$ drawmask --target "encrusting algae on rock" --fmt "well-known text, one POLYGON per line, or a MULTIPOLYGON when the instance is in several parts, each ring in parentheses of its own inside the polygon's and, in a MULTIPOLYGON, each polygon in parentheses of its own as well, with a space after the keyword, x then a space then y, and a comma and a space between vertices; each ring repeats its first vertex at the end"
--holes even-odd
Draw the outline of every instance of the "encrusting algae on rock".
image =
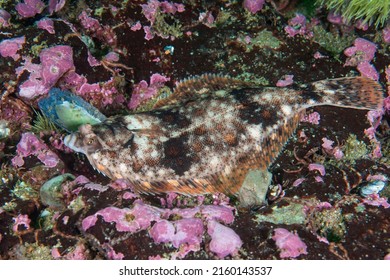
POLYGON ((204 75, 199 78, 190 79, 179 84, 173 94, 157 102, 152 111, 123 116, 113 116, 98 124, 93 125, 87 124, 80 126, 78 131, 65 137, 64 141, 66 145, 75 151, 85 154, 93 167, 112 179, 127 179, 138 193, 156 193, 175 192, 190 195, 221 192, 227 194, 234 194, 238 193, 249 170, 266 170, 278 155, 284 145, 295 130, 306 108, 321 105, 328 105, 373 110, 381 107, 383 102, 383 93, 379 84, 369 79, 360 77, 325 80, 290 89, 266 87, 252 88, 246 83, 224 77, 212 75, 204 75))

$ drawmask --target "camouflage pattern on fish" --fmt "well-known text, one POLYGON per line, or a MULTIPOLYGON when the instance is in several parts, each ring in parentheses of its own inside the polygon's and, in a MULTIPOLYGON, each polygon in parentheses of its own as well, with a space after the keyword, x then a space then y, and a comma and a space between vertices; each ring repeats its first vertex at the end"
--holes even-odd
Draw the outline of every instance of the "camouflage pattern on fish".
POLYGON ((376 82, 366 78, 360 77, 325 80, 294 88, 250 87, 246 84, 229 78, 210 75, 204 75, 199 78, 187 80, 178 85, 174 93, 168 97, 157 102, 153 110, 146 112, 127 115, 110 117, 101 123, 93 125, 87 124, 81 126, 78 131, 65 137, 64 141, 67 146, 78 152, 84 153, 93 167, 112 179, 127 179, 139 193, 157 193, 174 192, 191 195, 220 192, 227 194, 234 194, 238 192, 249 170, 266 170, 278 155, 289 138, 294 132, 306 108, 321 105, 328 105, 369 110, 382 108, 383 94, 381 86, 376 82))

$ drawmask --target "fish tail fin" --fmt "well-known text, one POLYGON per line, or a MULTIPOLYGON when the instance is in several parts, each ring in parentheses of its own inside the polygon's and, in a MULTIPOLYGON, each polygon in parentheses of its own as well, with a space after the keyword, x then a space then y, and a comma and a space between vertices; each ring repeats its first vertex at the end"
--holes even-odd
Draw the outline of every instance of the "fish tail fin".
POLYGON ((373 110, 378 109, 383 107, 383 89, 378 82, 368 78, 362 77, 348 77, 346 78, 341 78, 317 81, 306 86, 304 90, 303 96, 308 107, 319 105, 329 105, 352 108, 373 110))

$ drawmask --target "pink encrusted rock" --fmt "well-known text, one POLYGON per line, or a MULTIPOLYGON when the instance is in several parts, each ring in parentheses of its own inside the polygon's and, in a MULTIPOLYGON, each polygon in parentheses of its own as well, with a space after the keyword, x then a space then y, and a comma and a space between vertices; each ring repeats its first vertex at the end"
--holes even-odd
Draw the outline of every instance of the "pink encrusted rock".
POLYGON ((283 258, 295 258, 301 255, 302 254, 307 254, 307 248, 306 244, 302 241, 296 233, 294 234, 283 228, 276 228, 274 231, 274 235, 272 238, 276 243, 277 247, 281 250, 280 257, 283 258))
POLYGON ((0 28, 3 27, 9 27, 11 25, 10 22, 11 16, 6 10, 2 9, 0 9, 0 28))
POLYGON ((294 75, 285 75, 283 78, 283 79, 278 80, 276 84, 277 87, 283 87, 293 84, 293 79, 294 75))
POLYGON ((51 255, 54 259, 58 259, 61 258, 61 255, 59 251, 58 247, 54 247, 54 249, 53 247, 51 251, 51 255))
POLYGON ((344 155, 342 151, 339 147, 332 147, 332 146, 334 143, 334 141, 332 141, 326 138, 322 138, 323 143, 322 146, 322 147, 325 151, 327 153, 337 159, 340 160, 344 155))
POLYGON ((63 45, 59 45, 53 47, 42 50, 40 54, 40 58, 42 66, 42 76, 44 84, 48 87, 52 87, 56 83, 60 77, 68 71, 74 66, 73 61, 73 52, 70 46, 63 45))
POLYGON ((295 180, 292 185, 294 186, 292 187, 296 187, 302 184, 306 179, 307 178, 299 178, 295 180))
POLYGON ((335 24, 339 24, 337 25, 344 24, 345 21, 344 21, 343 17, 339 14, 333 13, 335 12, 330 12, 329 14, 328 12, 327 20, 332 23, 335 24))
POLYGON ((312 163, 308 165, 309 172, 310 171, 311 171, 315 170, 319 172, 321 176, 324 176, 326 174, 325 169, 325 167, 321 164, 312 163))
POLYGON ((45 4, 40 0, 24 0, 24 3, 18 3, 15 7, 15 8, 21 17, 24 18, 34 17, 36 14, 40 14, 43 10, 45 8, 45 4))
POLYGON ((110 52, 104 56, 104 59, 107 61, 111 62, 115 62, 119 61, 119 54, 115 52, 110 52))
POLYGON ((334 141, 330 140, 326 138, 322 138, 323 144, 321 146, 326 150, 331 150, 333 149, 332 144, 333 146, 334 141))
POLYGON ((374 58, 377 48, 376 44, 362 38, 356 38, 354 42, 354 46, 348 48, 344 50, 344 54, 348 57, 351 57, 357 55, 359 56, 359 61, 370 61, 374 58))
POLYGON ((390 44, 390 25, 386 27, 382 30, 383 41, 387 44, 390 44))
POLYGON ((379 75, 377 71, 374 66, 369 62, 374 58, 377 48, 376 44, 369 41, 361 38, 357 38, 354 42, 354 46, 348 48, 344 50, 344 53, 348 58, 343 66, 357 66, 357 70, 361 73, 362 76, 370 78, 374 80, 379 80, 379 75))
POLYGON ((108 244, 104 244, 103 247, 103 248, 106 252, 108 259, 115 260, 122 260, 124 258, 124 254, 120 252, 117 253, 112 247, 112 246, 108 244))
POLYGON ((265 0, 244 0, 243 2, 243 6, 245 9, 253 14, 254 14, 261 10, 262 9, 265 2, 265 0))
POLYGON ((13 230, 15 233, 19 232, 19 229, 18 229, 20 225, 24 226, 26 230, 30 229, 30 224, 31 220, 29 219, 28 215, 24 215, 20 214, 15 218, 13 218, 14 221, 13 230))
POLYGON ((17 53, 21 48, 22 50, 24 43, 25 45, 25 36, 20 36, 22 37, 18 37, 11 39, 6 39, 0 42, 0 55, 3 57, 10 57, 14 59, 15 61, 19 59, 20 57, 21 56, 17 53))
POLYGON ((37 22, 37 27, 41 29, 45 30, 51 34, 55 34, 54 25, 54 21, 50 19, 46 18, 37 22))
POLYGON ((134 202, 132 209, 124 208, 111 207, 107 207, 99 211, 92 215, 85 218, 82 222, 82 227, 84 231, 85 231, 92 227, 96 224, 98 216, 101 216, 105 222, 112 223, 110 222, 115 222, 116 228, 119 232, 136 232, 140 230, 144 230, 148 228, 152 221, 158 221, 162 212, 161 210, 155 207, 147 205, 143 203, 139 200, 134 202))
POLYGON ((140 82, 134 87, 130 101, 128 104, 129 109, 134 109, 138 107, 141 103, 151 98, 157 94, 159 89, 165 85, 163 84, 171 79, 157 73, 156 73, 151 76, 150 81, 150 86, 144 79, 140 82))
POLYGON ((140 21, 137 21, 136 23, 132 25, 130 29, 133 31, 137 31, 141 29, 142 29, 142 23, 141 25, 140 21))
POLYGON ((317 24, 315 23, 317 22, 313 21, 307 25, 307 21, 305 16, 301 14, 297 13, 295 17, 290 19, 288 22, 289 25, 284 28, 285 32, 287 33, 289 37, 293 37, 297 35, 301 35, 307 38, 313 37, 313 33, 314 32, 310 31, 310 26, 317 24))
POLYGON ((33 155, 35 156, 43 163, 48 167, 55 167, 58 163, 60 161, 57 155, 48 148, 46 144, 45 144, 32 133, 27 132, 22 134, 21 140, 19 142, 17 146, 17 154, 12 160, 13 165, 20 167, 24 164, 23 158, 33 155))
POLYGON ((307 115, 302 116, 301 120, 299 121, 303 122, 307 122, 309 123, 318 125, 320 120, 320 114, 318 112, 314 112, 307 115))
POLYGON ((385 208, 389 208, 390 206, 390 205, 387 201, 387 198, 383 197, 380 197, 379 194, 375 193, 368 195, 367 197, 363 199, 363 203, 368 205, 375 206, 381 206, 385 208))
POLYGON ((74 68, 73 59, 73 52, 71 46, 60 45, 41 50, 40 57, 41 64, 39 65, 31 63, 29 59, 26 58, 25 66, 17 68, 17 73, 21 73, 25 70, 29 71, 30 75, 29 79, 20 85, 19 95, 24 98, 31 99, 47 93, 65 73, 74 68))
POLYGON ((149 41, 150 40, 154 38, 155 34, 154 30, 149 26, 144 26, 143 29, 145 33, 145 34, 144 38, 149 41))
POLYGON ((367 61, 362 61, 364 62, 360 62, 357 66, 357 69, 361 74, 364 77, 370 78, 371 79, 377 81, 379 80, 379 74, 373 65, 367 61))
POLYGON ((175 233, 175 228, 172 222, 165 220, 161 220, 154 224, 152 228, 150 229, 149 234, 154 241, 154 242, 159 243, 164 243, 171 242, 175 233))
POLYGON ((149 0, 147 4, 141 4, 142 12, 148 21, 152 24, 155 22, 156 16, 160 6, 160 2, 157 0, 149 0))
POLYGON ((162 220, 153 225, 149 232, 150 235, 156 243, 166 243, 171 242, 175 248, 180 248, 184 244, 191 246, 196 246, 196 248, 199 248, 204 230, 203 223, 202 219, 194 218, 184 218, 179 220, 172 222, 166 220, 162 220))
POLYGON ((49 5, 48 9, 51 16, 54 12, 57 12, 62 9, 65 5, 66 4, 66 0, 49 0, 49 5))
POLYGON ((202 240, 202 236, 204 231, 203 222, 201 219, 195 218, 189 218, 187 219, 182 219, 175 221, 176 233, 172 239, 172 243, 174 247, 179 248, 182 244, 195 245, 199 245, 202 240))
POLYGON ((210 220, 208 223, 208 233, 212 239, 209 245, 210 251, 216 254, 219 258, 223 258, 229 255, 234 256, 238 251, 241 247, 243 243, 239 236, 231 229, 221 224, 214 220, 210 220))
POLYGON ((201 207, 201 213, 206 219, 207 220, 212 220, 212 219, 228 224, 233 223, 234 219, 233 209, 230 207, 218 205, 206 205, 201 207))

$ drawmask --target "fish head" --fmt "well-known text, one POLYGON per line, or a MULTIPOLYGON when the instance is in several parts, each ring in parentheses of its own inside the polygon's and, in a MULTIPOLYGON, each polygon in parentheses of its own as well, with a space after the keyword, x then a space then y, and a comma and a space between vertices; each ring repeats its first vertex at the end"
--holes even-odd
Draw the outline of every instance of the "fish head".
POLYGON ((67 135, 64 139, 64 144, 73 150, 77 152, 83 153, 88 156, 98 151, 103 150, 117 150, 118 148, 122 148, 131 144, 134 136, 132 132, 121 126, 116 126, 115 124, 107 123, 102 124, 94 125, 87 124, 80 126, 77 132, 67 135))
POLYGON ((92 125, 86 124, 79 127, 78 131, 68 135, 64 139, 64 144, 71 149, 77 152, 82 153, 86 155, 93 153, 98 150, 102 149, 104 142, 92 129, 92 125))

